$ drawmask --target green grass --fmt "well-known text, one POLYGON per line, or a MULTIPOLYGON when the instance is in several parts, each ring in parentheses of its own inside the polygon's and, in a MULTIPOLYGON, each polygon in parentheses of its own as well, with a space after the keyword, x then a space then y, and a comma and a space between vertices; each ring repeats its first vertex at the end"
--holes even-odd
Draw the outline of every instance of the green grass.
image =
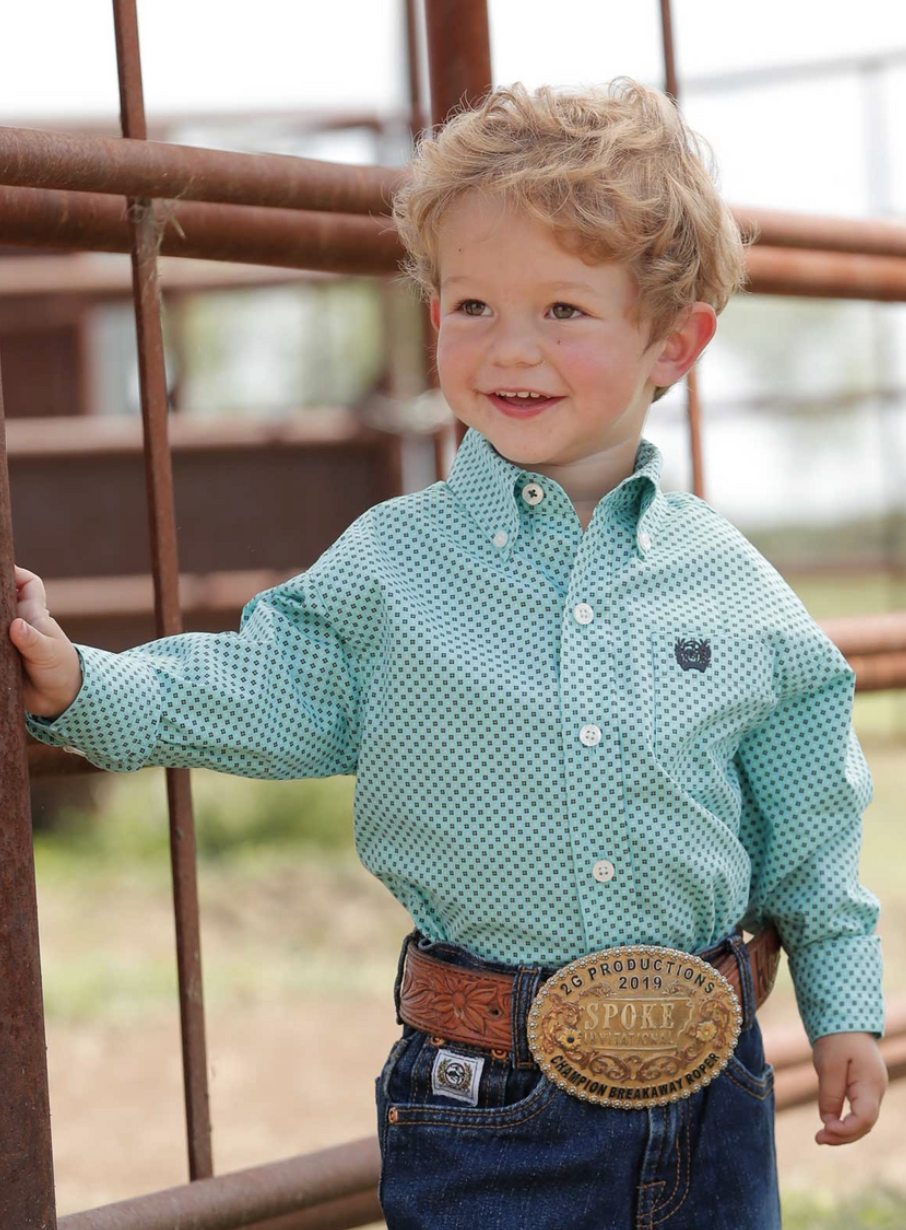
POLYGON ((838 1204, 830 1194, 807 1194, 799 1192, 782 1192, 783 1230, 903 1230, 906 1225, 906 1193, 891 1187, 881 1186, 875 1189, 861 1192, 838 1204))
MULTIPOLYGON (((204 865, 232 863, 271 852, 285 851, 344 854, 352 849, 353 777, 281 782, 261 781, 194 769, 191 780, 198 863, 204 865)), ((165 773, 161 770, 143 770, 136 774, 104 774, 92 780, 94 808, 64 807, 53 829, 34 833, 36 868, 46 883, 56 877, 68 879, 74 866, 111 868, 133 862, 169 872, 169 830, 165 773)))

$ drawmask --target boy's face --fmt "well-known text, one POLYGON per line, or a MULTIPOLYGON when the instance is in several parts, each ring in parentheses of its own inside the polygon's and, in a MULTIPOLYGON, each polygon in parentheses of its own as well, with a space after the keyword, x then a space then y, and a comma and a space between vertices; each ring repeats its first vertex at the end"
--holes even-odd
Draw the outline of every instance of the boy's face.
MULTIPOLYGON (((717 317, 709 304, 695 304, 685 328, 647 349, 649 325, 637 326, 627 318, 635 295, 634 281, 625 266, 613 263, 589 265, 559 246, 548 227, 507 209, 501 201, 472 191, 447 209, 439 235, 439 294, 431 297, 431 319, 438 332, 437 363, 441 389, 455 416, 487 437, 500 454, 517 464, 566 464, 628 440, 637 442, 655 387, 680 379, 713 335, 717 317), (517 418, 495 392, 528 390, 556 397, 537 413, 517 418)), ((528 403, 518 400, 515 412, 528 403)))

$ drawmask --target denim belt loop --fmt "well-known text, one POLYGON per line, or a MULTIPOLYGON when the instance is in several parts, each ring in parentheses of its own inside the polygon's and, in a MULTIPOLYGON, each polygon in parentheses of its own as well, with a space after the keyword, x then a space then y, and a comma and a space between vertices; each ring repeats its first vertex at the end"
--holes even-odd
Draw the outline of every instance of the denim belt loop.
POLYGON ((528 1046, 527 1029, 527 1016, 541 979, 541 969, 537 967, 521 967, 514 980, 512 1016, 512 1025, 514 1041, 514 1048, 512 1056, 512 1064, 513 1068, 533 1066, 535 1060, 528 1046))
POLYGON ((726 938, 736 957, 740 973, 741 1007, 743 1018, 740 1028, 743 1032, 752 1025, 755 1019, 755 997, 749 952, 741 933, 733 933, 726 938))

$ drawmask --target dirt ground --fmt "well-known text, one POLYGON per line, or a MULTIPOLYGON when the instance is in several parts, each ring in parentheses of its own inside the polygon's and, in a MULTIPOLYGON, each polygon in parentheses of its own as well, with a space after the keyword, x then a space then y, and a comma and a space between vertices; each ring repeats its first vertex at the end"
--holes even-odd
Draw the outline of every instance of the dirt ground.
MULTIPOLYGON (((338 1144, 376 1132, 372 1085, 399 1030, 393 1015, 392 990, 399 944, 409 929, 408 915, 357 863, 334 871, 297 861, 255 876, 201 872, 200 886, 208 1059, 215 1173, 223 1173, 338 1144), (327 926, 333 908, 333 933, 343 961, 326 949, 327 926), (339 976, 344 960, 356 978, 345 990, 339 976)), ((40 937, 48 1018, 46 1029, 58 1214, 66 1214, 188 1181, 170 888, 165 874, 156 885, 108 871, 95 879, 75 873, 63 881, 39 886, 40 937)), ((813 1139, 820 1125, 815 1105, 779 1114, 777 1136, 782 1189, 851 1196, 855 1189, 883 1181, 906 1188, 902 1143, 906 1135, 906 1080, 890 1086, 877 1127, 865 1139, 845 1147, 818 1146, 813 1139)), ((773 994, 759 1014, 768 1041, 771 1024, 799 1020, 785 963, 773 994)))

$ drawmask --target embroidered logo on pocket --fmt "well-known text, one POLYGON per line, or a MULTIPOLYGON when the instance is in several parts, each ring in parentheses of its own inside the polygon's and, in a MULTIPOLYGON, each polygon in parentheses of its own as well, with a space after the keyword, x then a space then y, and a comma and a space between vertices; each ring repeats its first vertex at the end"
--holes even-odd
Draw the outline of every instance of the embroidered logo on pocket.
POLYGON ((704 671, 710 665, 711 659, 710 641, 704 639, 690 638, 685 639, 677 638, 674 648, 675 657, 680 666, 685 670, 693 669, 704 671))
POLYGON ((432 1092, 466 1102, 477 1106, 479 1081, 484 1062, 484 1057, 463 1056, 439 1048, 432 1067, 432 1092))

